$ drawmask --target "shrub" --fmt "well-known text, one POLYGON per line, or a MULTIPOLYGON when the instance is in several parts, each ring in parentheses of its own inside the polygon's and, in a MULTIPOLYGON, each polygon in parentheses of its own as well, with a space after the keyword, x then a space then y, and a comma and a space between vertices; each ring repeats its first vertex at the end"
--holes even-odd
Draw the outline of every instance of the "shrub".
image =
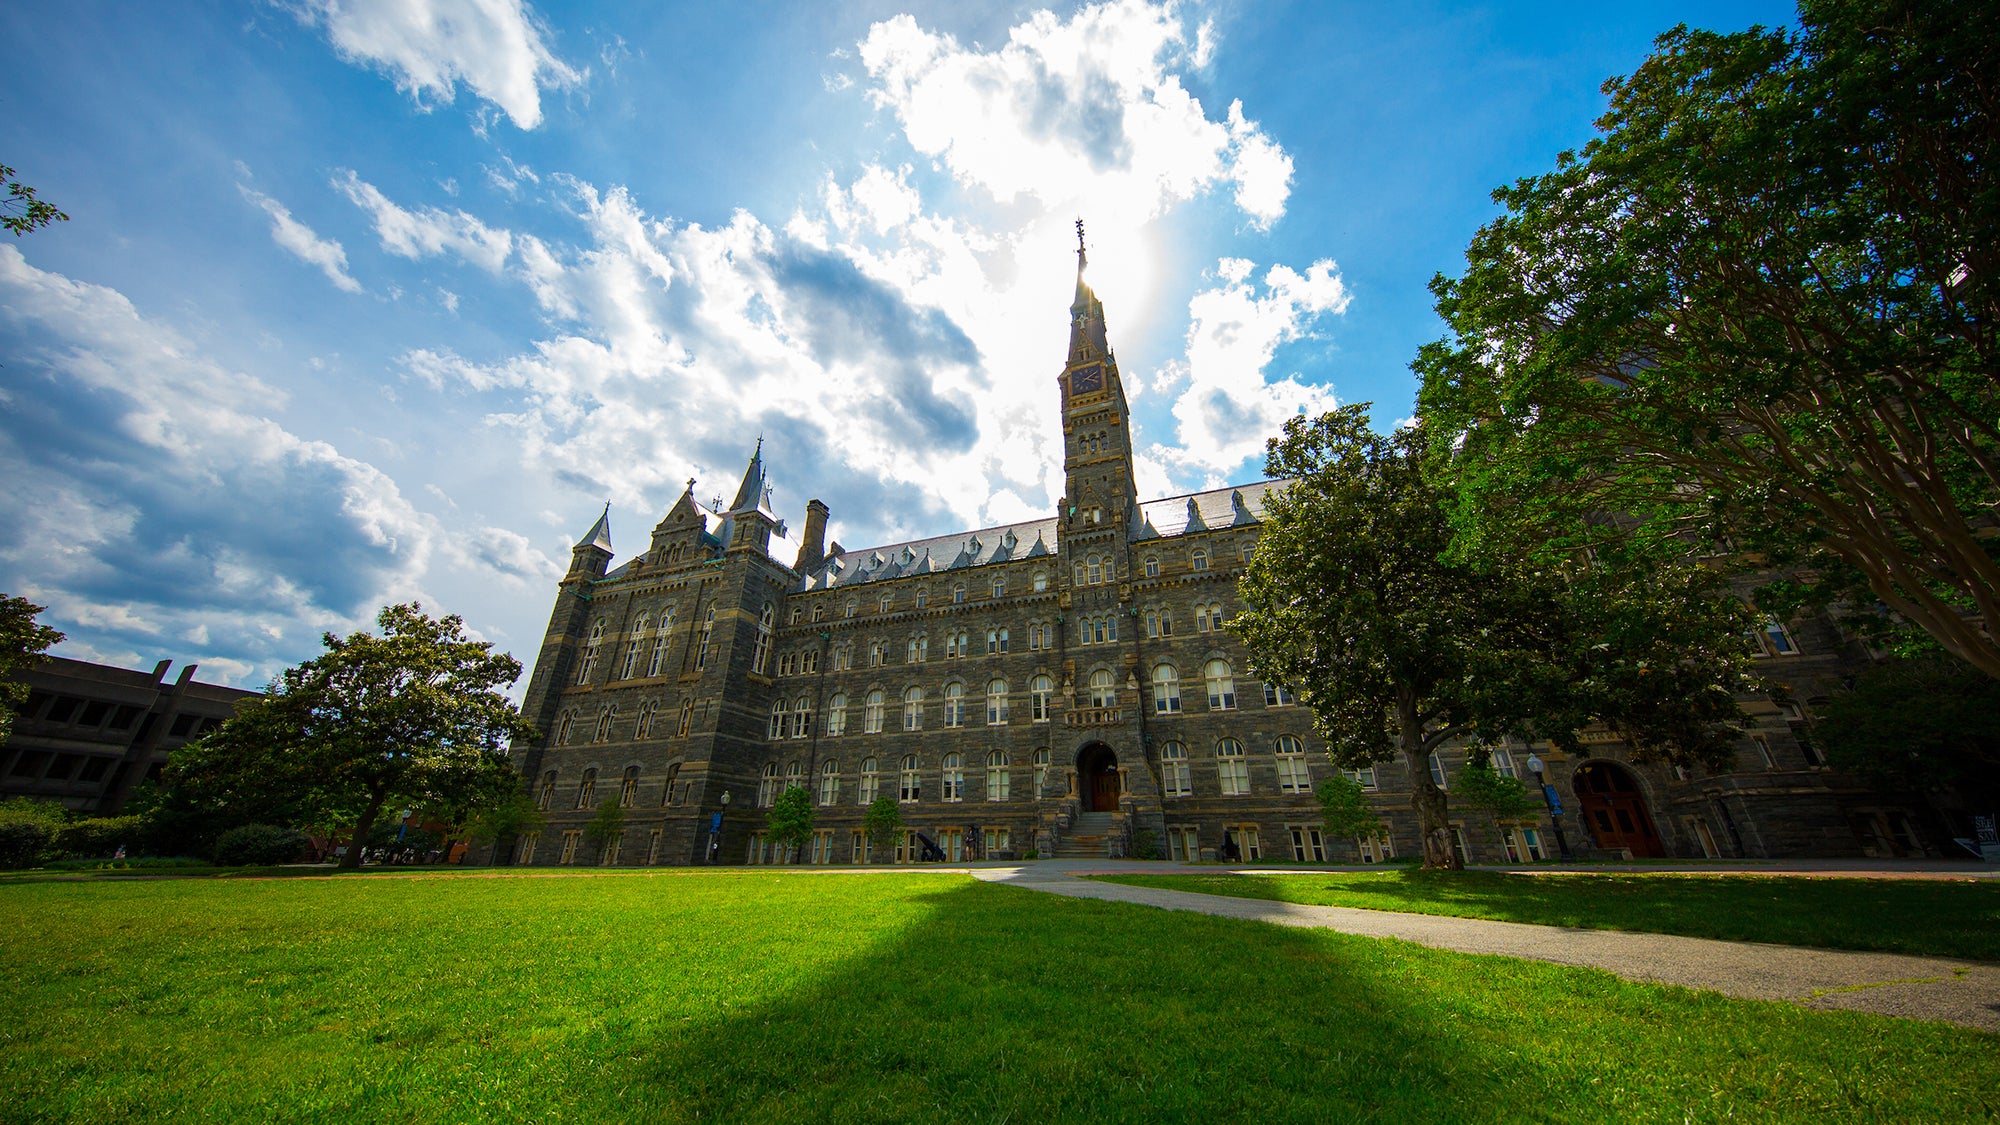
POLYGON ((298 830, 268 825, 252 824, 230 830, 220 837, 216 846, 215 863, 224 866, 265 866, 292 862, 300 857, 310 843, 308 837, 298 830))
POLYGON ((150 824, 148 818, 141 816, 84 818, 64 825, 57 834, 55 847, 66 855, 87 858, 111 857, 121 845, 131 852, 143 850, 149 840, 150 824))
POLYGON ((1132 857, 1141 860, 1155 860, 1160 858, 1156 841, 1153 833, 1149 830, 1141 829, 1134 833, 1132 839, 1132 857))
POLYGON ((0 822, 0 869, 23 869, 36 866, 50 849, 55 833, 43 824, 30 821, 0 822))

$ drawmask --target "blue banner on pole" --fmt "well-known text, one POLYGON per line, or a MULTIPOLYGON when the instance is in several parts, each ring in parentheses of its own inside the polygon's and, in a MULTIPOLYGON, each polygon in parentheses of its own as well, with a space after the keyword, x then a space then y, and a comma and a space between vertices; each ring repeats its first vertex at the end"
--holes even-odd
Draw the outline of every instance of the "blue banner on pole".
POLYGON ((719 832, 722 821, 722 814, 718 812, 711 814, 711 819, 710 832, 719 832))
POLYGON ((1554 786, 1549 784, 1544 784, 1543 789, 1549 809, 1552 815, 1559 816, 1563 814, 1562 804, 1554 786))

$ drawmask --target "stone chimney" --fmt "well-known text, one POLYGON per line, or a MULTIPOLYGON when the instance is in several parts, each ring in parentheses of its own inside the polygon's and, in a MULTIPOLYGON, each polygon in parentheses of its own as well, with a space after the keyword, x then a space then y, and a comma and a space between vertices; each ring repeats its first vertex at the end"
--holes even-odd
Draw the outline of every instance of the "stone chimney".
POLYGON ((820 500, 814 499, 808 502, 805 524, 802 532, 800 549, 794 569, 802 573, 810 571, 818 567, 825 558, 824 537, 830 508, 820 500))

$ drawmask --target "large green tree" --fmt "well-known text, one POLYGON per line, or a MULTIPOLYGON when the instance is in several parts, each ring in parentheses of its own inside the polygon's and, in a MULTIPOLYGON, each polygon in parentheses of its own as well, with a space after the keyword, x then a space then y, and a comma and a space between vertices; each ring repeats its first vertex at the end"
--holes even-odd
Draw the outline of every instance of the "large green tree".
POLYGON ((811 839, 816 821, 815 810, 807 790, 801 786, 793 785, 787 787, 777 798, 768 816, 766 830, 772 841, 791 848, 795 861, 803 861, 806 843, 811 839))
POLYGON ((1758 595, 1767 611, 1814 599, 1926 636, 1991 677, 2000 672, 2000 320, 2000 7, 1980 0, 1802 0, 1799 27, 1724 35, 1676 28, 1631 76, 1606 83, 1611 105, 1582 153, 1561 153, 1553 170, 1494 193, 1507 210, 1473 238, 1464 276, 1431 285, 1452 335, 1420 353, 1420 416, 1461 444, 1461 529, 1474 550, 1484 535, 1561 552, 1616 536, 1718 540, 1756 566, 1787 568, 1795 579, 1758 595))
POLYGON ((1861 673, 1849 689, 1836 693, 1821 709, 1813 734, 1835 767, 1856 772, 1879 784, 1905 786, 1929 792, 1956 792, 1981 809, 2000 796, 2000 683, 1946 654, 1934 652, 1920 656, 1891 660, 1861 673))
POLYGON ((30 688, 17 679, 17 674, 41 662, 47 649, 65 639, 64 634, 37 621, 37 615, 46 609, 17 596, 0 594, 0 743, 5 741, 18 708, 27 697, 30 688))
POLYGON ((1268 494, 1259 548, 1239 587, 1248 608, 1230 623, 1251 649, 1260 676, 1286 684, 1313 710, 1334 762, 1352 769, 1399 757, 1409 774, 1425 866, 1454 867, 1445 792, 1433 782, 1428 757, 1455 738, 1512 735, 1547 738, 1574 749, 1577 730, 1594 721, 1610 721, 1644 755, 1713 763, 1731 761, 1739 713, 1732 694, 1749 686, 1736 604, 1714 596, 1714 577, 1696 568, 1653 567, 1646 574, 1579 561, 1535 570, 1504 559, 1477 564, 1450 556, 1453 535, 1442 491, 1424 471, 1429 439, 1420 427, 1385 436, 1370 431, 1363 403, 1313 419, 1294 418, 1271 444, 1266 471, 1292 483, 1268 494))
MULTIPOLYGON (((501 691, 520 674, 520 662, 464 635, 460 617, 430 618, 415 603, 385 607, 376 618, 381 634, 324 635, 325 654, 283 672, 265 696, 248 702, 217 731, 173 755, 165 780, 197 809, 213 809, 285 823, 352 825, 352 840, 364 842, 385 807, 476 807, 504 804, 521 786, 503 748, 509 739, 534 733, 501 691)), ((362 848, 352 845, 341 862, 346 869, 360 866, 362 848)))

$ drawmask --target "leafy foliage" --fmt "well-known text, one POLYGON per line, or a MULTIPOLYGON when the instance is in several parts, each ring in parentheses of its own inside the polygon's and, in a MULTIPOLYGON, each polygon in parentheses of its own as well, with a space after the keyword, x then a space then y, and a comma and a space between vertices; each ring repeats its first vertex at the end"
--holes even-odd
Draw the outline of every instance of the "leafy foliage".
POLYGON ((1852 626, 1904 621, 1989 675, 2000 677, 2000 540, 1988 534, 2000 489, 2000 132, 1992 127, 2000 75, 2000 9, 1978 0, 1805 0, 1799 27, 1722 35, 1676 28, 1633 75, 1605 84, 1612 105, 1581 154, 1562 153, 1554 170, 1495 192, 1507 211, 1472 240, 1465 276, 1431 283, 1452 337, 1421 350, 1419 415, 1461 445, 1457 520, 1476 554, 1489 537, 1553 557, 1614 541, 1715 541, 1749 565, 1785 568, 1792 577, 1758 593, 1767 612, 1815 603, 1849 607, 1852 626))
POLYGON ((1472 807, 1484 809, 1503 819, 1523 817, 1535 812, 1539 805, 1519 778, 1503 776, 1493 767, 1490 749, 1482 745, 1475 747, 1463 765, 1457 772, 1453 792, 1461 802, 1472 807))
POLYGON ((584 839, 600 857, 604 856, 610 844, 621 836, 625 827, 625 813, 617 798, 613 797, 602 800, 591 818, 582 829, 584 839))
MULTIPOLYGON (((324 635, 327 653, 284 672, 265 696, 245 703, 223 727, 174 753, 165 776, 179 814, 221 827, 253 821, 353 826, 353 839, 365 841, 385 806, 479 808, 505 802, 521 785, 502 748, 507 739, 533 734, 500 690, 519 676, 520 662, 464 637, 460 617, 427 618, 416 603, 384 607, 377 619, 383 634, 324 635)), ((359 867, 362 849, 351 846, 341 861, 344 868, 359 867)))
POLYGON ((1879 783, 1931 791, 1956 791, 1973 800, 2000 798, 2000 683, 1949 655, 1935 654, 1892 661, 1863 672, 1848 691, 1835 694, 1820 710, 1814 737, 1835 767, 1859 773, 1879 783))
POLYGON ((309 843, 308 836, 294 829, 264 824, 249 824, 230 830, 218 839, 215 851, 215 863, 224 866, 269 866, 293 862, 299 859, 309 843))
POLYGON ((59 804, 27 798, 0 800, 0 869, 19 869, 33 867, 46 858, 53 858, 57 838, 67 820, 66 811, 59 804))
POLYGON ((124 815, 116 817, 92 817, 70 821, 62 826, 56 840, 56 847, 67 856, 82 857, 109 857, 123 846, 130 855, 150 850, 153 837, 152 823, 148 817, 137 815, 124 815))
POLYGON ((870 805, 864 818, 864 827, 877 856, 885 856, 893 846, 897 832, 901 829, 903 822, 902 810, 894 797, 880 796, 870 805))
MULTIPOLYGON (((18 673, 39 663, 47 649, 65 639, 61 632, 37 622, 35 617, 46 608, 12 595, 0 595, 0 743, 5 741, 18 708, 28 695, 29 687, 18 679, 18 673)), ((0 165, 0 177, 10 173, 0 165)))
POLYGON ((1374 838, 1384 833, 1384 825, 1361 783, 1343 774, 1336 774, 1320 782, 1316 792, 1322 811, 1323 829, 1329 836, 1349 838, 1374 838))
POLYGON ((793 785, 787 787, 777 798, 767 818, 767 833, 773 841, 791 848, 797 853, 802 850, 812 834, 815 823, 815 811, 807 791, 802 787, 793 785))
POLYGON ((19 181, 12 167, 0 165, 0 186, 4 186, 5 194, 0 200, 0 226, 14 233, 17 237, 58 221, 68 221, 69 216, 51 204, 37 198, 35 189, 19 181))

